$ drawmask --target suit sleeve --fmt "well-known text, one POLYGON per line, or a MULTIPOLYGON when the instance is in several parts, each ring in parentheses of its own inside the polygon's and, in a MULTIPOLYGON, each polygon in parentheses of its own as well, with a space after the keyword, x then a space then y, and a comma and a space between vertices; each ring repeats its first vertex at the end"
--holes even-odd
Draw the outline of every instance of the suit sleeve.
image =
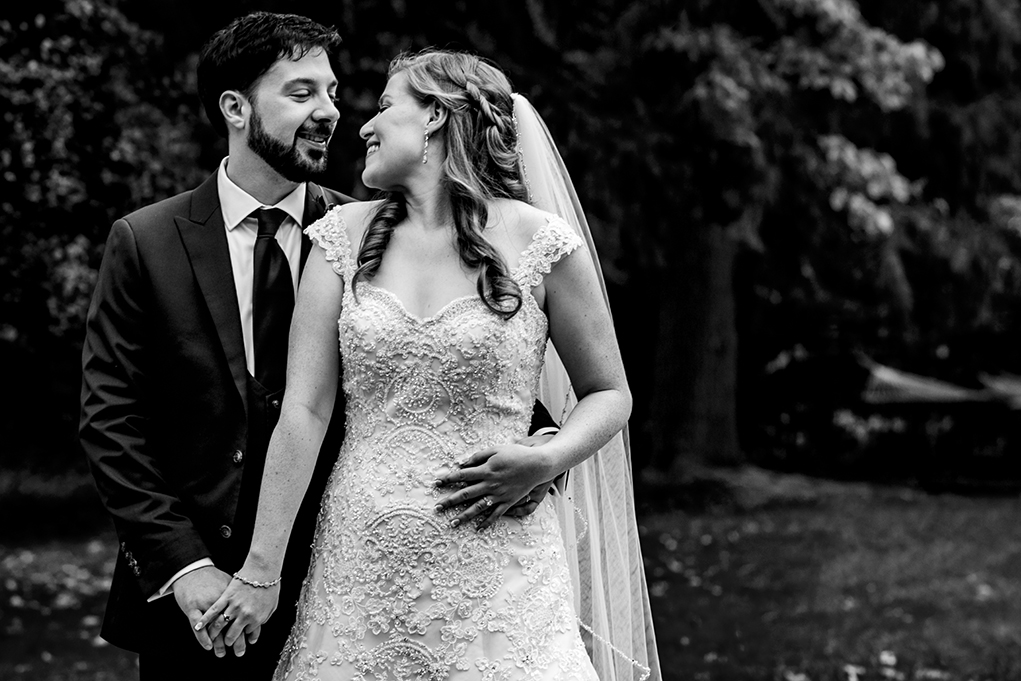
POLYGON ((555 421, 541 402, 537 400, 534 405, 529 430, 529 435, 533 434, 537 431, 543 428, 552 427, 559 429, 559 424, 555 421))
POLYGON ((118 220, 112 227, 87 319, 83 356, 82 406, 79 437, 101 498, 113 519, 121 544, 120 560, 125 560, 137 578, 143 595, 150 596, 181 568, 210 554, 180 501, 160 471, 151 446, 152 428, 151 341, 148 337, 152 313, 151 290, 143 272, 134 232, 126 220, 118 220))

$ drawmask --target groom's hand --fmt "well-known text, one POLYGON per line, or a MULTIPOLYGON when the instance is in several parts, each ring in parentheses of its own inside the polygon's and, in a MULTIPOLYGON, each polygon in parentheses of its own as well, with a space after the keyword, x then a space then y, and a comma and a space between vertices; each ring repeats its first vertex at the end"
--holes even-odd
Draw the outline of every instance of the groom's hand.
MULTIPOLYGON (((523 499, 509 509, 504 515, 519 518, 532 514, 548 494, 555 481, 546 481, 537 486, 523 499)), ((519 444, 531 447, 544 444, 553 438, 553 433, 529 436, 518 441, 519 444)))
POLYGON ((241 579, 234 579, 219 597, 200 617, 195 624, 195 628, 207 630, 210 636, 216 637, 222 634, 225 646, 233 646, 236 651, 239 644, 244 647, 246 636, 249 644, 254 644, 260 633, 262 625, 267 622, 277 608, 280 593, 279 580, 271 586, 267 586, 263 588, 244 583, 241 579))
MULTIPOLYGON (((206 566, 185 574, 176 580, 173 585, 173 593, 182 612, 188 617, 193 635, 205 650, 213 650, 216 656, 222 658, 227 654, 222 634, 218 633, 211 637, 205 628, 196 630, 195 626, 199 621, 203 613, 220 597, 231 581, 231 576, 212 566, 206 566)), ((236 656, 243 656, 245 649, 245 636, 240 638, 234 647, 236 656)))

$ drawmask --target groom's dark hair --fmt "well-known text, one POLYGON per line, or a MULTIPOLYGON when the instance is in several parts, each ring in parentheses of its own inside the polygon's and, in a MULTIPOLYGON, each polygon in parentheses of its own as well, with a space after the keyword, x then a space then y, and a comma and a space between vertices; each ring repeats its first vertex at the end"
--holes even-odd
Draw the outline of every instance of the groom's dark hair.
POLYGON ((213 35, 202 49, 197 71, 199 95, 210 123, 221 137, 227 137, 227 127, 219 107, 219 98, 224 91, 235 90, 251 98, 259 79, 281 58, 299 59, 314 49, 324 49, 336 74, 338 69, 337 52, 342 39, 333 27, 326 27, 304 16, 263 12, 254 12, 236 19, 213 35))

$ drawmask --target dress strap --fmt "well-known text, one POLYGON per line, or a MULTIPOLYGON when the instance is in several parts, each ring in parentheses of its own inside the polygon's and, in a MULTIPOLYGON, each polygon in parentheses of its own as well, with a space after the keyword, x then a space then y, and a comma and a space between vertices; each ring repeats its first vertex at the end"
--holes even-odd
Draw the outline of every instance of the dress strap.
POLYGON ((324 250, 327 261, 331 263, 335 272, 344 278, 345 283, 350 283, 355 269, 346 224, 342 212, 343 205, 335 205, 324 216, 305 229, 305 232, 313 242, 324 250))
POLYGON ((520 256, 518 264, 513 273, 513 279, 525 290, 529 290, 540 284, 544 276, 550 272, 554 264, 584 244, 581 238, 560 216, 550 214, 545 222, 533 235, 529 244, 520 256))

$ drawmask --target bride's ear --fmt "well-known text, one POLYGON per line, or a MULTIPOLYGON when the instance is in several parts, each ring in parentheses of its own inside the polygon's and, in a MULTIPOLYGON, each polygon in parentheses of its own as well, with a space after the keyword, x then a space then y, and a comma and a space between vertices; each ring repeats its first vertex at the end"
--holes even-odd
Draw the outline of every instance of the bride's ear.
POLYGON ((437 102, 433 101, 429 106, 429 117, 427 123, 430 134, 434 134, 440 131, 446 124, 448 117, 448 110, 437 102))

